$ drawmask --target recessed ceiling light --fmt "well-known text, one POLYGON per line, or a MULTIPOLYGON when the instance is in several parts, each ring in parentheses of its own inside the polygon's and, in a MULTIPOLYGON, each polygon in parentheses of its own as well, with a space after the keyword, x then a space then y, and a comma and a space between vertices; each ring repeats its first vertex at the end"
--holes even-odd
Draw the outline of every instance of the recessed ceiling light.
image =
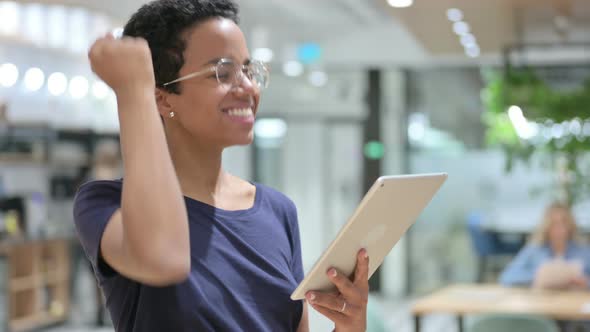
POLYGON ((43 86, 45 78, 45 76, 42 70, 38 68, 31 68, 26 71, 24 78, 24 80, 25 88, 29 91, 33 91, 31 92, 37 91, 43 86))
POLYGON ((70 80, 69 89, 70 95, 75 99, 81 99, 87 96, 89 89, 89 83, 87 79, 85 77, 81 76, 75 76, 70 80))
POLYGON ((465 34, 460 37, 461 43, 465 48, 467 48, 477 45, 477 41, 474 35, 473 35, 469 33, 467 34, 465 34))
POLYGON ((404 8, 409 7, 413 4, 413 0, 387 0, 388 4, 393 7, 398 8, 404 8))
POLYGON ((474 46, 466 48, 465 51, 466 54, 470 57, 474 58, 479 56, 480 54, 480 49, 478 45, 474 45, 474 46))
POLYGON ((9 88, 15 85, 18 80, 19 74, 18 68, 13 64, 9 63, 7 63, 0 66, 0 85, 4 87, 9 88))
POLYGON ((458 21, 453 24, 453 30, 456 34, 461 36, 469 33, 470 32, 470 28, 468 24, 467 23, 462 21, 458 21))
POLYGON ((459 9, 455 8, 451 8, 447 10, 447 17, 450 21, 455 22, 461 21, 463 18, 463 12, 459 9))
POLYGON ((59 72, 58 72, 51 74, 48 79, 47 84, 48 89, 51 95, 55 96, 59 96, 61 95, 66 91, 68 83, 67 77, 63 73, 59 72))

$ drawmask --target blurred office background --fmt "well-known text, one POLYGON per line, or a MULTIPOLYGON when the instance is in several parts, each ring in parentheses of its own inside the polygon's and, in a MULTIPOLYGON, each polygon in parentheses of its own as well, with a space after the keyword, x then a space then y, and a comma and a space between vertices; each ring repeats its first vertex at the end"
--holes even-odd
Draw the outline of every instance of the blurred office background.
MULTIPOLYGON (((352 212, 370 184, 379 175, 448 171, 448 181, 402 240, 395 247, 372 281, 373 319, 389 331, 412 331, 411 300, 452 283, 496 282, 498 272, 517 251, 496 258, 476 244, 481 240, 467 225, 476 224, 516 246, 540 221, 545 206, 557 198, 571 202, 580 228, 590 227, 589 190, 584 180, 589 164, 585 154, 590 128, 590 0, 505 0, 483 1, 455 0, 239 0, 242 26, 253 57, 269 62, 272 69, 270 88, 264 92, 252 146, 228 149, 225 166, 236 175, 276 187, 294 200, 298 207, 305 269, 309 269, 352 212)), ((0 128, 0 229, 3 257, 0 272, 0 326, 5 330, 112 331, 107 315, 98 311, 93 278, 75 243, 72 221, 72 202, 77 186, 89 178, 100 151, 117 155, 118 123, 114 93, 91 73, 85 53, 94 39, 108 31, 118 33, 130 15, 144 0, 74 0, 0 1, 0 6, 0 128)), ((455 331, 455 321, 443 315, 424 322, 428 331, 455 331)), ((331 326, 317 314, 312 314, 312 331, 328 330, 331 326)))

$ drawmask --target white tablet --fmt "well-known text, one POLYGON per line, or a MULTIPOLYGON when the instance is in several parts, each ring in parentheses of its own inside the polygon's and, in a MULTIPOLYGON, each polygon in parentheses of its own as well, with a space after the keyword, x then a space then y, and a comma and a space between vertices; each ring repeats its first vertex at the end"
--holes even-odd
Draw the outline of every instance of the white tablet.
POLYGON ((394 176, 384 176, 377 179, 360 203, 354 213, 300 284, 291 295, 291 299, 296 300, 304 299, 306 292, 311 290, 322 291, 335 290, 334 286, 326 274, 329 267, 334 267, 349 277, 355 271, 357 252, 364 247, 369 255, 369 277, 373 274, 393 247, 407 230, 415 221, 421 212, 441 186, 448 176, 444 173, 394 176))

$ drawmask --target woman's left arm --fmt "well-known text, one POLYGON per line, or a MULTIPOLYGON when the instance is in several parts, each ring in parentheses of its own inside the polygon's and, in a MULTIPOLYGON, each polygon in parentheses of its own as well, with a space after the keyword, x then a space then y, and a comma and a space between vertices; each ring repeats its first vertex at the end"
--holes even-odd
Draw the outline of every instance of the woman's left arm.
POLYGON ((369 264, 369 258, 365 249, 361 249, 357 255, 357 262, 353 280, 351 280, 342 273, 333 268, 329 269, 327 273, 330 279, 339 291, 335 293, 327 293, 312 291, 307 293, 306 297, 311 306, 320 313, 335 323, 335 332, 362 332, 366 331, 367 321, 366 323, 368 298, 369 290, 368 278, 369 264))
POLYGON ((296 332, 310 332, 309 327, 308 309, 308 305, 304 300, 303 305, 303 310, 302 315, 299 326, 296 332))

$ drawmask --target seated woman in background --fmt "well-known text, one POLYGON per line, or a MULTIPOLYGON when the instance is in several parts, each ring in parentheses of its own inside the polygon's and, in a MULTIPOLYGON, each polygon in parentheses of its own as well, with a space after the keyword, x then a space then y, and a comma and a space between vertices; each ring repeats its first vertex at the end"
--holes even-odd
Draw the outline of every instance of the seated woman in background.
POLYGON ((590 248, 576 241, 576 225, 570 209, 566 204, 554 203, 545 210, 544 219, 538 230, 534 233, 529 244, 524 247, 502 273, 500 277, 500 283, 509 286, 531 286, 537 288, 587 288, 590 275, 590 248))

